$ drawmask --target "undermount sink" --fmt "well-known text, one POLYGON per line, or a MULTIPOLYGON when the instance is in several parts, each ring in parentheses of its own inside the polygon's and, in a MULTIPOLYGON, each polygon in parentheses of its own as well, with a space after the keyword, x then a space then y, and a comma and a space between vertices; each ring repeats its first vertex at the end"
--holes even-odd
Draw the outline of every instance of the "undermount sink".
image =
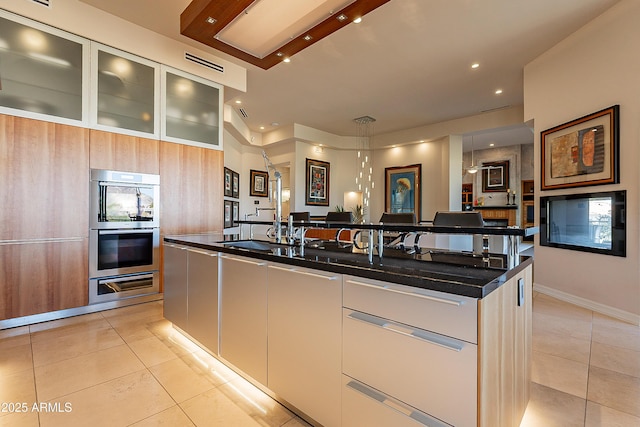
POLYGON ((272 244, 268 242, 257 241, 253 241, 249 240, 250 241, 233 241, 224 243, 225 246, 243 249, 271 252, 272 248, 280 246, 276 244, 272 244))

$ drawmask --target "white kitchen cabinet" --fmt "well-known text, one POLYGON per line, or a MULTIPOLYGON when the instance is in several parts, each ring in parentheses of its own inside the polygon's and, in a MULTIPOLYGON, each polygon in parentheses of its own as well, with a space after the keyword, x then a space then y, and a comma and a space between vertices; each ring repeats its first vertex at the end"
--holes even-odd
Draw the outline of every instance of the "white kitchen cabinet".
POLYGON ((166 66, 162 66, 162 90, 163 96, 161 105, 162 109, 162 116, 161 139, 167 141, 188 144, 208 148, 223 149, 223 141, 222 137, 223 129, 222 123, 223 105, 223 87, 215 83, 166 66))
POLYGON ((221 357, 246 374, 263 385, 267 385, 267 262, 256 259, 224 254, 220 258, 220 344, 219 353, 221 357))
POLYGON ((149 138, 159 138, 160 84, 160 64, 130 54, 92 41, 91 82, 91 126, 98 129, 123 133, 149 138))
POLYGON ((186 332, 192 337, 214 354, 218 354, 218 253, 199 249, 188 249, 188 296, 187 300, 188 310, 188 324, 186 332))
POLYGON ((477 300, 473 298, 452 294, 352 276, 344 276, 344 306, 356 310, 377 315, 445 335, 458 338, 473 343, 477 343, 477 300))
POLYGON ((343 321, 343 373, 435 417, 455 425, 468 426, 476 423, 477 382, 477 345, 366 313, 345 309, 343 321))
POLYGON ((163 247, 164 265, 164 317, 178 327, 186 331, 188 328, 188 247, 168 243, 164 243, 163 247))
POLYGON ((88 104, 88 73, 89 41, 57 29, 0 10, 0 39, 3 45, 0 49, 0 72, 2 87, 0 91, 0 112, 14 115, 75 125, 86 122, 86 112, 88 104))
POLYGON ((419 418, 424 425, 434 426, 445 425, 495 427, 499 426, 510 427, 520 423, 529 398, 531 340, 531 265, 501 283, 497 288, 481 300, 352 276, 344 276, 343 313, 343 390, 342 427, 365 425, 369 426, 410 425, 419 418))
POLYGON ((268 388, 281 398, 303 411, 310 417, 325 426, 339 426, 341 422, 341 347, 342 275, 277 264, 269 264, 268 272, 268 388))
POLYGON ((193 338, 213 354, 217 354, 218 350, 218 254, 214 252, 165 243, 164 248, 164 317, 193 338))
POLYGON ((343 386, 342 393, 343 407, 342 423, 343 427, 378 426, 409 427, 446 427, 451 425, 434 418, 402 402, 345 375, 343 379, 343 386))

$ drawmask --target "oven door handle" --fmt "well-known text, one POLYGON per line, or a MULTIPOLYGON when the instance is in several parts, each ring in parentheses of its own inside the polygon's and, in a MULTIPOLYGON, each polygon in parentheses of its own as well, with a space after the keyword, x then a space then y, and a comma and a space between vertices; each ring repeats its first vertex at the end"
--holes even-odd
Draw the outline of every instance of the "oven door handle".
POLYGON ((99 235, 104 235, 123 234, 146 233, 153 233, 158 228, 136 228, 132 229, 125 229, 103 230, 97 230, 99 235))

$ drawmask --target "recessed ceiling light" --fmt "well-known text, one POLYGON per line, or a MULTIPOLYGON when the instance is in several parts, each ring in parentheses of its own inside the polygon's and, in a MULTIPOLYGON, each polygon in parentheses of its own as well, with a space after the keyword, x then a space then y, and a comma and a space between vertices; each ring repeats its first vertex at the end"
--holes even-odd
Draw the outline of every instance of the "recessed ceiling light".
POLYGON ((311 39, 314 38, 310 35, 308 34, 304 36, 304 40, 307 41, 313 40, 311 39))
POLYGON ((480 64, 478 63, 473 63, 471 66, 472 69, 476 69, 479 68, 480 64))
POLYGON ((277 122, 273 122, 272 121, 271 126, 279 126, 279 123, 277 122))
POLYGON ((207 23, 211 24, 215 24, 217 21, 216 19, 212 17, 208 17, 206 20, 207 23))
POLYGON ((235 102, 236 104, 240 104, 243 102, 240 100, 236 100, 235 102))
POLYGON ((499 95, 503 93, 503 90, 501 89, 497 89, 495 92, 496 95, 499 95))
POLYGON ((279 53, 276 53, 276 56, 281 57, 285 55, 281 52, 277 52, 279 53))
POLYGON ((358 24, 362 22, 362 17, 358 17, 352 21, 354 22, 352 23, 358 24))
POLYGON ((425 142, 425 140, 421 140, 418 142, 423 143, 425 142))
POLYGON ((348 19, 347 15, 341 14, 336 17, 336 19, 341 22, 342 22, 348 19))
POLYGON ((490 147, 494 147, 496 145, 494 143, 490 143, 489 145, 490 147))
POLYGON ((260 126, 259 128, 260 130, 264 130, 266 128, 264 126, 260 126))
POLYGON ((291 59, 287 57, 288 58, 284 58, 283 61, 283 62, 287 63, 291 62, 291 59))

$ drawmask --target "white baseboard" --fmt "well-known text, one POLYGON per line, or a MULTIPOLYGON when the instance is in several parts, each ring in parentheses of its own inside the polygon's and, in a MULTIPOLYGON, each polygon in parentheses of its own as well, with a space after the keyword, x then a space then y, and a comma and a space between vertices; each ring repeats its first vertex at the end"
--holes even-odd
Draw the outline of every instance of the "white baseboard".
POLYGON ((532 291, 541 293, 572 304, 591 310, 598 313, 618 319, 631 324, 640 326, 640 315, 635 314, 622 310, 599 303, 561 291, 539 284, 534 283, 532 291))

